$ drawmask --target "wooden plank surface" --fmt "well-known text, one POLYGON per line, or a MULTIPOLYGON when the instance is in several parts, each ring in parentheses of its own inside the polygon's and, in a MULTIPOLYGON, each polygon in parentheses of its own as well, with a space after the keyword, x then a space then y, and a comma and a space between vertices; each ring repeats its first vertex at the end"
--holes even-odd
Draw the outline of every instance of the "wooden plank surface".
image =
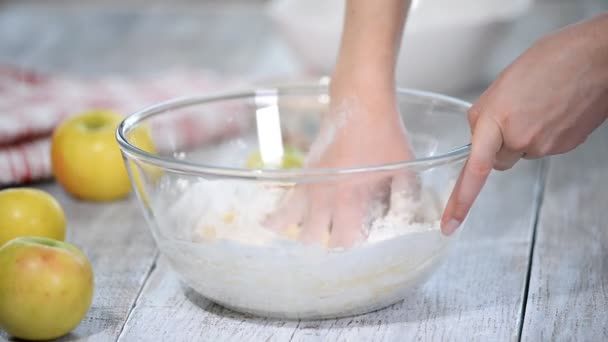
MULTIPOLYGON (((255 77, 256 73, 270 75, 293 70, 285 53, 285 46, 265 34, 272 29, 269 22, 258 11, 246 6, 229 8, 229 15, 222 15, 222 8, 208 9, 204 6, 194 8, 190 11, 175 11, 166 6, 154 5, 139 9, 101 7, 85 8, 58 7, 15 3, 10 5, 0 4, 0 63, 34 68, 42 71, 75 73, 79 75, 94 75, 108 73, 148 73, 176 67, 206 68, 219 73, 238 73, 255 77), (243 39, 244 32, 256 39, 243 39)), ((140 210, 133 201, 122 201, 105 204, 80 202, 69 198, 55 183, 37 185, 59 199, 68 217, 69 240, 83 249, 90 259, 95 273, 95 297, 90 311, 79 327, 62 340, 113 341, 117 338, 152 266, 157 252, 140 210)), ((0 331, 0 341, 6 341, 8 336, 0 331)))
POLYGON ((213 304, 187 290, 185 295, 180 283, 163 260, 153 272, 126 325, 120 341, 145 341, 153 338, 187 341, 194 339, 204 341, 238 341, 259 340, 282 341, 347 341, 351 340, 390 341, 419 340, 423 341, 478 340, 516 340, 519 334, 520 322, 538 194, 541 166, 540 162, 523 162, 514 171, 493 175, 479 201, 466 229, 445 264, 441 267, 423 290, 407 298, 401 303, 381 311, 357 317, 335 320, 304 322, 287 322, 249 317, 234 313, 213 304))
MULTIPOLYGON (((419 294, 392 308, 353 319, 317 322, 285 322, 245 317, 218 307, 191 293, 185 297, 175 277, 162 261, 154 271, 125 327, 121 340, 207 340, 345 340, 349 338, 390 339, 414 338, 442 340, 457 339, 467 336, 479 339, 510 339, 517 335, 529 253, 531 232, 535 209, 535 186, 539 170, 538 163, 525 163, 512 172, 494 176, 480 201, 477 209, 450 260, 419 294), (497 206, 506 199, 506 209, 497 206)), ((200 11, 187 14, 148 9, 142 14, 108 9, 89 12, 31 9, 26 6, 0 13, 0 60, 44 69, 92 74, 108 72, 144 72, 174 65, 187 66, 213 66, 217 71, 239 73, 243 75, 278 73, 291 67, 287 62, 281 45, 266 35, 271 28, 258 13, 241 10, 217 19, 217 12, 200 11)), ((133 236, 119 229, 124 223, 141 217, 137 210, 122 202, 105 206, 77 203, 75 210, 81 218, 76 221, 84 229, 70 237, 93 255, 97 277, 123 277, 127 283, 120 283, 118 278, 110 278, 127 291, 120 295, 116 294, 110 280, 99 285, 103 294, 115 295, 103 301, 96 300, 90 315, 70 338, 91 336, 98 340, 112 340, 137 293, 136 288, 150 265, 154 252, 147 233, 141 234, 147 254, 142 251, 129 267, 116 262, 116 248, 123 239, 132 244, 133 236), (112 243, 96 245, 93 241, 111 238, 104 235, 115 231, 112 243), (138 272, 129 278, 123 271, 136 266, 138 272), (117 314, 110 316, 103 311, 112 306, 117 314), (107 229, 101 223, 108 220, 115 225, 107 229), (112 322, 103 326, 104 319, 112 322)), ((58 192, 61 199, 69 206, 70 200, 58 192)))
POLYGON ((95 6, 43 6, 46 2, 40 5, 18 3, 0 6, 0 64, 7 63, 49 71, 72 72, 81 75, 93 75, 109 73, 145 74, 174 69, 203 68, 222 74, 243 77, 261 77, 284 76, 298 71, 300 66, 293 58, 286 45, 277 35, 269 18, 263 15, 263 9, 253 4, 228 6, 206 5, 187 7, 172 7, 166 3, 133 8, 107 5, 102 2, 95 6))
MULTIPOLYGON (((176 278, 162 259, 152 273, 121 335, 122 341, 141 340, 297 340, 517 340, 520 327, 535 212, 537 205, 538 175, 542 174, 539 162, 526 162, 510 172, 493 175, 451 257, 421 292, 388 309, 351 319, 315 322, 286 322, 242 316, 219 307, 190 292, 185 297, 176 278)), ((8 63, 51 71, 67 71, 85 74, 149 72, 174 67, 206 67, 222 73, 265 76, 293 73, 298 67, 260 10, 249 6, 229 8, 197 6, 186 10, 154 5, 136 9, 118 9, 107 6, 67 8, 17 3, 0 3, 0 63, 8 63)), ((524 341, 577 338, 581 340, 606 340, 608 318, 606 248, 608 241, 606 225, 606 168, 608 136, 604 128, 602 135, 597 135, 579 152, 554 159, 540 223, 523 334, 524 341)), ((103 205, 74 201, 53 184, 41 184, 41 188, 49 191, 60 200, 68 215, 70 240, 84 249, 91 259, 96 273, 97 289, 92 309, 83 322, 66 340, 83 339, 109 341, 116 339, 152 265, 156 251, 139 210, 130 200, 103 205)), ((5 341, 6 335, 0 333, 0 341, 5 341)), ((535 24, 545 22, 534 17, 535 24)))
MULTIPOLYGON (((113 341, 117 338, 153 264, 157 250, 134 198, 106 204, 102 204, 79 201, 69 197, 57 184, 45 184, 37 187, 52 194, 61 204, 66 214, 68 227, 67 240, 82 249, 90 260, 95 275, 95 288, 92 306, 82 323, 71 333, 60 340, 67 341, 113 341)), ((8 336, 0 330, 0 341, 6 341, 8 336)))
POLYGON ((604 125, 589 138, 588 142, 572 153, 552 158, 547 180, 545 195, 537 229, 537 237, 529 288, 529 300, 526 308, 523 335, 523 341, 561 341, 566 340, 589 341, 608 341, 608 125, 604 125))

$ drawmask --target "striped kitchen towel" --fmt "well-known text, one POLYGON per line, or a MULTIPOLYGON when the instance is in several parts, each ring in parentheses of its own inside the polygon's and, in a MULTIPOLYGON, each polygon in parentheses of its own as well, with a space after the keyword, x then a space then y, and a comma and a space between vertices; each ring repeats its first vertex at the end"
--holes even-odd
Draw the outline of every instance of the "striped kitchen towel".
MULTIPOLYGON (((50 141, 53 130, 59 123, 71 116, 93 109, 106 109, 125 114, 129 114, 152 104, 175 97, 216 92, 220 89, 238 85, 235 81, 223 80, 209 72, 197 70, 174 70, 144 77, 109 76, 94 78, 81 78, 65 75, 51 75, 10 67, 0 67, 0 187, 27 183, 52 177, 50 158, 50 141)), ((224 135, 235 128, 217 124, 218 117, 211 115, 178 115, 175 120, 166 120, 152 128, 160 131, 153 135, 172 137, 173 141, 163 142, 172 146, 199 143, 201 139, 208 139, 224 135), (186 141, 174 141, 179 138, 186 141), (165 132, 174 134, 161 134, 165 132)))

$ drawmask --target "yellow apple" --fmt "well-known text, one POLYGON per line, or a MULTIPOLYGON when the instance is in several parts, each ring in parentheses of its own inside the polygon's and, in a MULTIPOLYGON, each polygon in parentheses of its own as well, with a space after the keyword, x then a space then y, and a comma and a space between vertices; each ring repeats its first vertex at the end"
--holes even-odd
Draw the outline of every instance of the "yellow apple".
POLYGON ((40 190, 28 188, 14 188, 0 191, 0 247, 9 241, 17 237, 26 236, 35 236, 52 238, 58 240, 64 240, 66 232, 66 221, 64 213, 60 205, 52 196, 45 192, 40 190))
MULTIPOLYGON (((302 153, 296 148, 291 146, 284 146, 284 152, 281 167, 283 169, 287 169, 302 168, 304 164, 304 157, 302 153)), ((248 158, 245 164, 247 168, 254 169, 263 169, 265 166, 262 160, 261 155, 259 151, 254 151, 248 158)))
POLYGON ((0 248, 0 327, 14 337, 30 340, 43 340, 52 339, 65 335, 78 325, 87 312, 91 304, 94 284, 94 276, 88 259, 78 248, 68 243, 46 238, 32 237, 22 237, 10 241, 0 248))
MULTIPOLYGON (((161 168, 141 162, 137 163, 133 161, 128 161, 131 174, 135 186, 145 206, 150 206, 146 189, 143 185, 144 183, 143 179, 147 179, 148 181, 157 182, 163 174, 163 170, 161 168)), ((134 129, 127 134, 128 142, 132 145, 147 152, 156 153, 156 150, 152 141, 152 138, 147 127, 145 126, 141 126, 134 129)))
MULTIPOLYGON (((75 197, 87 200, 96 200, 101 201, 118 199, 126 196, 131 191, 131 185, 115 135, 116 129, 122 119, 121 115, 107 111, 91 111, 71 118, 61 124, 54 132, 51 147, 52 167, 54 176, 64 189, 75 197)), ((143 129, 139 131, 134 131, 133 135, 138 136, 138 147, 147 151, 155 151, 147 130, 143 129)))

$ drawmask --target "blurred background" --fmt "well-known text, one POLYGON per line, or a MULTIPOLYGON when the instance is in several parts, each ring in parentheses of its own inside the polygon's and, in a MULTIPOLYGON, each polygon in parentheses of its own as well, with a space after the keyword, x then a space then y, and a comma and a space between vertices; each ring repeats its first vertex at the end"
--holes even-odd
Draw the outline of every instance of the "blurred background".
MULTIPOLYGON (((203 68, 224 75, 235 76, 250 80, 294 80, 330 73, 340 34, 343 1, 309 0, 251 0, 247 1, 195 0, 100 0, 96 1, 60 0, 0 0, 0 63, 50 72, 67 72, 82 75, 95 75, 107 73, 133 74, 155 72, 173 68, 203 68)), ((554 29, 608 9, 608 0, 417 0, 414 4, 404 39, 399 66, 399 85, 438 91, 459 96, 477 92, 514 58, 540 36, 554 29)))

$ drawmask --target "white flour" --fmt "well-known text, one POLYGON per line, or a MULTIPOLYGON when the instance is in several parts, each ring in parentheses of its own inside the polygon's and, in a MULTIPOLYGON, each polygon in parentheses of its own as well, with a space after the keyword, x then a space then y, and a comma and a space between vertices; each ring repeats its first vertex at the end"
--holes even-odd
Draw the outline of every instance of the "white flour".
POLYGON ((157 224, 153 226, 160 249, 187 285, 211 300, 239 311, 271 317, 311 319, 341 317, 368 312, 397 302, 422 283, 438 265, 447 251, 449 240, 439 232, 439 204, 429 192, 424 192, 418 201, 402 197, 393 200, 393 205, 384 216, 375 217, 371 225, 367 242, 347 250, 332 250, 319 245, 307 245, 296 242, 293 232, 282 235, 266 230, 260 222, 265 215, 273 210, 285 189, 248 181, 222 180, 203 180, 192 182, 181 179, 161 186, 160 207, 155 218, 157 224))
MULTIPOLYGON (((230 240, 249 245, 266 246, 275 245, 288 240, 297 241, 298 229, 294 226, 281 233, 276 233, 264 227, 262 223, 267 215, 277 209, 277 204, 287 190, 285 187, 273 186, 253 182, 229 180, 201 180, 188 188, 181 198, 172 208, 175 217, 183 217, 189 222, 194 222, 192 229, 192 240, 198 242, 218 240, 230 240)), ((368 234, 366 244, 374 243, 408 233, 438 230, 441 210, 437 199, 431 191, 425 191, 416 199, 404 194, 392 194, 389 210, 376 210, 369 227, 365 227, 368 234)))

